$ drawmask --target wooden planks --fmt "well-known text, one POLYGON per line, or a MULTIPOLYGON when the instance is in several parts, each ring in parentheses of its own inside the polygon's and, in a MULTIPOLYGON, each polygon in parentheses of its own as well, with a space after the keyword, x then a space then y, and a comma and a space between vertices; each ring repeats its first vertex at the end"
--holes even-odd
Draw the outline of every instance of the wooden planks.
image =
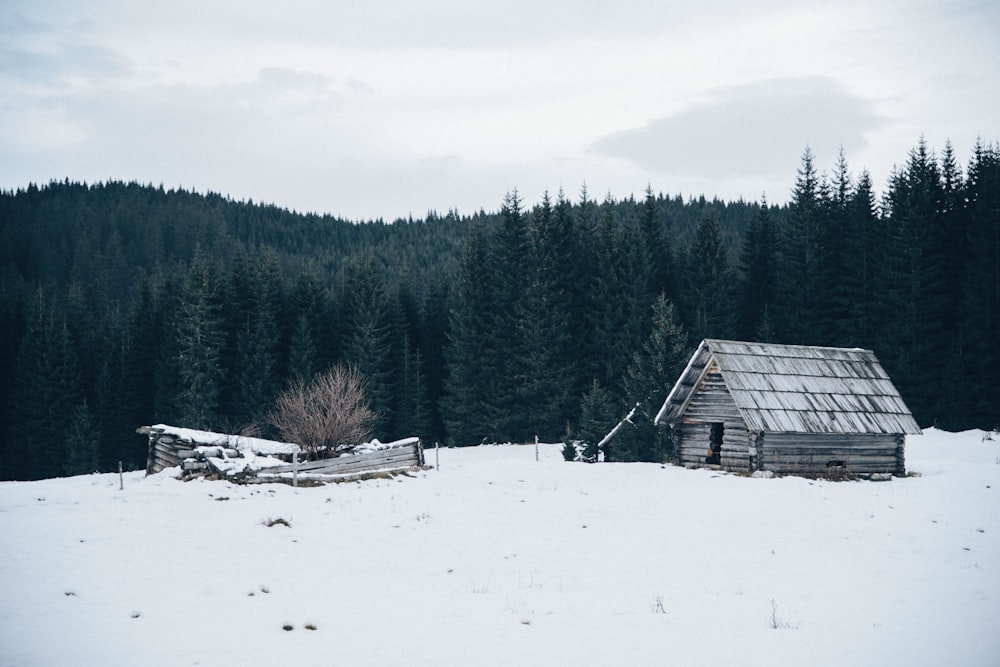
POLYGON ((155 427, 143 427, 139 432, 149 436, 147 474, 152 474, 171 467, 179 466, 185 477, 216 473, 233 481, 243 482, 252 481, 255 476, 265 478, 293 472, 309 475, 348 475, 378 471, 395 470, 423 465, 423 448, 418 438, 407 439, 355 454, 345 454, 336 458, 256 469, 243 468, 237 474, 225 464, 243 461, 243 452, 225 447, 199 445, 163 432, 155 427))
POLYGON ((327 475, 351 474, 359 472, 395 469, 423 465, 422 445, 418 442, 406 446, 357 454, 345 455, 335 458, 270 468, 260 474, 279 474, 293 472, 327 475))

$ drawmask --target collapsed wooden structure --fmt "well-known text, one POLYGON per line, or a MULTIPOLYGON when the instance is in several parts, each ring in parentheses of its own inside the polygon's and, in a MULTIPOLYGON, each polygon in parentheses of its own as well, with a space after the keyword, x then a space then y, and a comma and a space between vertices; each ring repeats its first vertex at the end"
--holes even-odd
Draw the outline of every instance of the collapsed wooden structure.
POLYGON ((334 478, 357 477, 371 473, 395 471, 421 466, 424 462, 422 444, 416 436, 384 444, 376 440, 348 448, 335 457, 313 461, 299 460, 303 453, 298 444, 272 441, 253 437, 222 434, 158 424, 139 428, 137 432, 149 436, 147 474, 153 474, 168 468, 179 467, 182 478, 211 475, 237 482, 288 481, 303 479, 329 480, 334 478))
POLYGON ((673 434, 675 462, 691 467, 712 466, 735 472, 767 471, 810 475, 905 475, 905 435, 921 433, 917 423, 872 351, 859 349, 785 345, 706 339, 698 347, 656 416, 656 423, 668 425, 673 434))

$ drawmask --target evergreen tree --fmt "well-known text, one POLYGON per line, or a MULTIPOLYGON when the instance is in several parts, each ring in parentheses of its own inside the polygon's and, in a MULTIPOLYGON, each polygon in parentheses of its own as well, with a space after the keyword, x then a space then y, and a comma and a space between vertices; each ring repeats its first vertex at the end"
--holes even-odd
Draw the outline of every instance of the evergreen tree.
POLYGON ((150 281, 144 279, 128 322, 125 392, 130 398, 127 405, 130 410, 126 423, 133 436, 136 428, 157 423, 155 401, 157 377, 157 358, 162 328, 161 315, 154 298, 150 281))
POLYGON ((21 286, 17 288, 0 280, 0 480, 13 479, 11 466, 15 465, 18 455, 12 436, 12 430, 17 416, 14 411, 16 390, 15 382, 18 359, 18 349, 26 330, 27 310, 21 286))
POLYGON ((664 427, 658 427, 653 424, 656 414, 685 366, 690 355, 687 336, 676 315, 673 306, 662 293, 654 303, 652 311, 652 325, 650 334, 640 350, 634 353, 625 381, 628 394, 628 407, 636 406, 634 415, 616 436, 614 448, 616 460, 663 461, 670 453, 670 443, 664 427))
POLYGON ((429 406, 423 372, 423 358, 419 348, 411 348, 409 337, 405 335, 402 347, 403 364, 400 375, 399 404, 396 421, 398 434, 402 437, 418 436, 426 443, 431 441, 432 435, 429 406))
POLYGON ((848 169, 845 151, 841 148, 836 166, 833 183, 827 183, 824 177, 820 183, 820 194, 822 210, 818 226, 818 245, 815 265, 816 269, 815 292, 817 301, 813 310, 815 316, 813 341, 827 345, 856 346, 857 342, 849 319, 850 303, 855 296, 850 287, 848 245, 853 234, 852 205, 852 192, 854 187, 848 169))
POLYGON ((967 185, 969 218, 968 223, 968 252, 962 281, 961 322, 961 357, 963 385, 966 390, 963 410, 954 416, 953 426, 965 428, 973 426, 985 429, 995 429, 1000 423, 1000 385, 995 381, 1000 375, 1000 146, 979 141, 968 169, 967 185))
POLYGON ((629 405, 642 404, 655 415, 687 363, 691 352, 687 335, 677 316, 674 306, 662 293, 654 302, 652 309, 652 324, 650 334, 640 349, 635 352, 628 367, 625 383, 628 393, 629 405))
POLYGON ((495 308, 493 291, 489 288, 487 243, 483 229, 476 224, 469 230, 458 275, 452 293, 448 342, 443 354, 448 371, 444 379, 444 394, 441 400, 441 411, 449 441, 456 445, 478 444, 482 441, 497 441, 499 427, 492 403, 499 365, 497 360, 498 350, 494 347, 491 334, 492 313, 495 308))
POLYGON ((945 351, 948 347, 946 322, 942 319, 947 313, 944 265, 947 252, 941 207, 942 191, 938 165, 923 139, 911 152, 905 170, 892 179, 887 197, 888 210, 884 296, 888 310, 883 321, 882 345, 886 351, 880 358, 919 422, 925 425, 933 423, 937 416, 945 351))
POLYGON ((63 471, 65 475, 72 476, 96 472, 100 469, 99 462, 99 453, 101 446, 101 434, 96 425, 90 410, 86 402, 82 402, 75 407, 68 430, 64 435, 66 451, 65 465, 63 471))
MULTIPOLYGON (((144 424, 133 422, 137 410, 136 399, 130 382, 129 371, 130 353, 126 322, 121 322, 105 333, 105 342, 100 353, 100 365, 94 385, 94 408, 86 407, 87 417, 93 421, 93 430, 101 434, 99 441, 99 468, 106 471, 116 470, 118 460, 132 468, 140 467, 147 452, 135 430, 144 424)), ((92 470, 77 472, 92 472, 97 469, 96 465, 92 470)))
POLYGON ((306 315, 301 313, 298 318, 289 344, 288 377, 289 381, 307 384, 319 370, 318 352, 313 337, 313 329, 306 315))
POLYGON ((848 228, 845 234, 845 271, 841 279, 844 291, 850 297, 847 314, 853 342, 848 344, 870 348, 875 347, 875 333, 879 316, 879 308, 877 287, 884 262, 884 234, 869 174, 866 170, 859 177, 850 198, 847 215, 848 228))
POLYGON ((650 294, 663 294, 668 298, 672 298, 674 294, 674 261, 671 249, 666 240, 666 224, 661 221, 660 207, 651 185, 647 185, 640 215, 642 234, 650 268, 650 282, 649 286, 650 294))
POLYGON ((176 340, 176 356, 174 360, 179 386, 175 401, 177 419, 184 427, 210 430, 217 427, 223 376, 222 353, 225 341, 221 308, 215 276, 201 252, 197 251, 182 285, 174 325, 176 340))
POLYGON ((526 318, 524 346, 528 370, 524 390, 524 405, 527 412, 527 424, 534 426, 535 434, 547 439, 557 438, 562 432, 575 402, 576 388, 580 373, 570 329, 574 322, 574 270, 572 221, 561 193, 554 209, 546 193, 541 204, 532 212, 530 273, 532 281, 525 299, 526 318))
POLYGON ((230 329, 234 332, 233 367, 229 373, 234 382, 229 399, 228 416, 234 426, 262 422, 270 409, 280 385, 279 374, 280 319, 283 300, 283 286, 275 258, 269 254, 262 254, 252 264, 237 265, 231 278, 230 291, 230 329))
POLYGON ((816 331, 817 277, 818 247, 822 225, 823 205, 820 188, 820 180, 813 163, 814 157, 812 151, 807 147, 804 153, 792 195, 787 224, 781 242, 778 283, 779 295, 772 312, 779 339, 784 342, 804 344, 821 342, 816 331))
POLYGON ((757 215, 751 218, 743 240, 740 258, 740 270, 741 274, 740 289, 741 295, 739 317, 739 336, 745 340, 754 340, 761 329, 765 317, 775 297, 776 273, 777 269, 775 232, 766 198, 762 198, 757 215))
POLYGON ((525 442, 534 434, 528 416, 533 407, 529 405, 528 387, 529 376, 538 370, 528 365, 528 298, 530 267, 526 262, 530 257, 531 250, 527 218, 522 208, 522 201, 516 190, 506 194, 502 205, 499 224, 489 249, 489 263, 491 279, 492 302, 496 307, 492 314, 489 330, 492 338, 490 343, 495 361, 494 391, 491 398, 496 435, 501 441, 525 442))
POLYGON ((373 255, 368 254, 358 258, 348 266, 344 282, 346 298, 345 319, 347 323, 344 358, 349 365, 358 370, 368 383, 367 393, 372 409, 381 416, 376 429, 376 436, 384 439, 392 433, 395 425, 396 378, 392 364, 394 352, 391 346, 392 334, 391 307, 382 275, 375 263, 373 255))
POLYGON ((449 282, 439 274, 435 274, 426 287, 422 312, 422 319, 424 326, 421 351, 425 378, 431 433, 428 440, 443 441, 446 435, 441 413, 440 404, 444 391, 446 366, 444 352, 448 342, 449 328, 449 282))
POLYGON ((686 272, 685 301, 692 335, 695 339, 710 338, 725 338, 730 337, 734 322, 731 304, 732 300, 733 273, 729 265, 717 215, 713 210, 705 214, 695 233, 686 261, 686 272))
POLYGON ((66 451, 64 438, 72 419, 74 407, 83 400, 82 376, 76 350, 65 322, 56 320, 39 292, 34 311, 31 315, 18 357, 16 386, 20 390, 14 395, 15 419, 13 440, 19 444, 10 462, 10 477, 14 479, 41 479, 61 475, 66 451))
MULTIPOLYGON (((591 314, 593 341, 591 348, 596 356, 595 365, 598 380, 604 388, 619 399, 624 399, 623 377, 632 354, 641 343, 647 321, 648 304, 642 301, 648 294, 648 276, 630 251, 636 251, 637 237, 626 233, 615 217, 614 204, 609 195, 600 206, 594 244, 596 276, 594 288, 591 314)), ((636 226, 632 224, 631 230, 636 232, 636 226)))
MULTIPOLYGON (((301 326, 307 327, 308 331, 299 333, 300 345, 303 338, 308 338, 315 350, 308 350, 312 357, 308 362, 313 374, 329 367, 341 359, 342 353, 343 332, 345 324, 342 317, 334 317, 332 312, 341 310, 335 304, 317 269, 311 267, 298 274, 288 296, 286 329, 284 334, 289 343, 288 377, 293 377, 291 353, 294 348, 292 342, 294 332, 301 326)), ((303 369, 299 365, 296 372, 300 374, 303 369)), ((295 353, 302 354, 301 345, 295 353)))
POLYGON ((601 387, 598 381, 594 380, 589 391, 583 395, 580 405, 581 412, 576 429, 567 434, 567 442, 578 441, 582 444, 581 459, 588 462, 595 462, 598 458, 598 451, 597 446, 604 437, 617 423, 615 403, 611 395, 601 387))

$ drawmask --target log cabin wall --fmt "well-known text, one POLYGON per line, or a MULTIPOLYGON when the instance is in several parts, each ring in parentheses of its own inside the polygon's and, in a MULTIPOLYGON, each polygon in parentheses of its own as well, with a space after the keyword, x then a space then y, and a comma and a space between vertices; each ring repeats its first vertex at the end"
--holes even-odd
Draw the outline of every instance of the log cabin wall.
POLYGON ((695 466, 705 466, 707 452, 711 448, 712 424, 722 423, 724 427, 719 465, 726 470, 737 472, 753 470, 756 462, 751 459, 750 441, 745 423, 714 361, 707 368, 701 381, 695 389, 680 422, 675 429, 676 445, 675 454, 682 465, 695 466))
POLYGON ((899 475, 905 474, 903 436, 892 434, 823 434, 767 433, 763 435, 760 454, 762 468, 781 474, 797 474, 813 476, 822 476, 838 470, 856 475, 887 473, 899 475))

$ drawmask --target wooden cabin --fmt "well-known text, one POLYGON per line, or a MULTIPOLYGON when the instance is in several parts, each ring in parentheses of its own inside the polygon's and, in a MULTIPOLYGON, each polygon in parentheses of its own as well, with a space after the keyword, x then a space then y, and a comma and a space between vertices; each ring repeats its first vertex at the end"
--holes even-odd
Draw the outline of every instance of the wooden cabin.
POLYGON ((675 462, 692 467, 715 466, 734 472, 770 471, 781 474, 828 475, 905 474, 905 435, 921 433, 918 425, 872 350, 786 345, 707 339, 698 347, 656 416, 656 424, 667 424, 673 433, 675 462))

